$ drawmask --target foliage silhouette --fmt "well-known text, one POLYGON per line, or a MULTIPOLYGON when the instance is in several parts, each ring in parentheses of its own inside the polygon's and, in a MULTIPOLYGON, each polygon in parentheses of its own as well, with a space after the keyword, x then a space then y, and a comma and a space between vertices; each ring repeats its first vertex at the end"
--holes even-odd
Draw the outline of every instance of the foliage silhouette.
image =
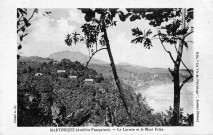
MULTIPOLYGON (((17 8, 17 30, 18 42, 17 40, 18 51, 22 49, 22 42, 25 36, 26 37, 29 33, 29 28, 31 25, 32 21, 36 19, 35 17, 39 10, 37 8, 30 10, 32 9, 22 8, 17 8)), ((45 16, 46 15, 52 13, 50 12, 45 12, 43 15, 45 16)), ((20 57, 19 53, 17 56, 17 59, 21 58, 20 57)))
POLYGON ((107 33, 107 30, 109 27, 116 26, 116 21, 113 20, 117 13, 119 15, 122 21, 124 21, 126 16, 124 16, 124 13, 115 8, 105 9, 95 8, 97 9, 80 9, 85 16, 85 20, 89 23, 86 23, 81 27, 84 34, 84 38, 83 36, 78 36, 80 37, 76 38, 77 34, 73 34, 73 37, 68 34, 65 40, 65 42, 69 47, 72 43, 72 39, 77 39, 73 42, 76 43, 75 41, 85 41, 86 46, 89 50, 89 53, 90 57, 88 63, 87 61, 86 69, 88 65, 93 56, 98 52, 102 50, 107 50, 109 57, 110 61, 110 65, 112 69, 114 78, 120 94, 120 98, 122 99, 123 105, 125 109, 130 121, 132 121, 128 106, 127 105, 124 93, 124 91, 121 85, 121 82, 117 73, 117 69, 116 68, 111 50, 107 33), (99 19, 98 17, 97 19, 95 15, 96 13, 100 15, 99 19))
MULTIPOLYGON (((127 9, 131 14, 132 12, 132 17, 137 16, 139 17, 137 18, 143 18, 149 21, 149 24, 157 28, 157 34, 153 35, 153 37, 150 37, 152 32, 149 30, 146 34, 142 32, 139 28, 136 28, 132 29, 132 33, 134 37, 137 37, 130 42, 133 43, 141 43, 145 46, 143 47, 150 49, 151 46, 152 48, 152 44, 151 40, 157 37, 159 39, 164 51, 168 53, 174 65, 174 70, 169 69, 170 72, 173 78, 174 86, 174 104, 173 117, 173 121, 175 126, 179 125, 180 103, 180 92, 185 83, 187 83, 191 78, 192 80, 193 76, 191 72, 185 64, 182 59, 183 50, 184 46, 188 49, 188 44, 186 40, 185 40, 187 36, 188 36, 194 32, 194 27, 190 24, 193 19, 193 10, 192 8, 186 9, 175 8, 173 9, 127 9), (190 76, 188 76, 181 84, 180 81, 180 66, 181 62, 188 72, 190 76), (170 51, 167 50, 164 44, 167 43, 174 46, 175 49, 177 54, 176 55, 176 60, 173 56, 170 51), (178 48, 177 49, 177 44, 179 44, 178 48)), ((131 18, 130 19, 131 22, 135 19, 131 20, 131 18)))

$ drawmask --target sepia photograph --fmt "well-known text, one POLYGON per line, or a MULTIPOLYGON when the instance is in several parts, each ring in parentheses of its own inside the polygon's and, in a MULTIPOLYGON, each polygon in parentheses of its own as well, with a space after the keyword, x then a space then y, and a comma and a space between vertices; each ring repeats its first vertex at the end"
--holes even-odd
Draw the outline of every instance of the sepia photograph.
POLYGON ((17 127, 129 127, 138 127, 161 126, 165 127, 176 126, 182 127, 185 126, 194 127, 194 110, 195 106, 194 101, 194 53, 194 8, 182 8, 17 8, 17 80, 17 127))

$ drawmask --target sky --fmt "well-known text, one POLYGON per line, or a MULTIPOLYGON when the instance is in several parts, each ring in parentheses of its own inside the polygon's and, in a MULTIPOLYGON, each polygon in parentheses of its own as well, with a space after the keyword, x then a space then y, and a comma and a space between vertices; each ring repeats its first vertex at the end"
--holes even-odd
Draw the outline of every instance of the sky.
MULTIPOLYGON (((88 55, 88 51, 85 44, 81 43, 74 45, 70 47, 66 45, 64 41, 67 34, 75 32, 81 32, 81 26, 85 23, 84 16, 79 9, 39 9, 39 14, 34 17, 32 24, 29 28, 29 35, 25 37, 22 44, 23 46, 20 52, 22 56, 34 56, 47 57, 54 52, 58 52, 67 50, 72 51, 78 51, 88 55), (44 11, 51 11, 51 14, 47 16, 43 16, 44 11)), ((119 21, 118 16, 114 17, 117 22, 117 26, 111 27, 107 30, 112 52, 114 59, 115 63, 123 62, 132 64, 137 65, 155 68, 172 68, 173 64, 169 56, 163 49, 158 39, 152 40, 153 46, 151 49, 145 49, 142 44, 133 44, 129 42, 133 39, 131 29, 137 27, 144 30, 152 29, 150 30, 156 31, 156 28, 151 27, 146 20, 141 20, 132 22, 128 21, 123 22, 119 21)), ((184 48, 183 60, 188 67, 191 68, 193 67, 193 44, 189 42, 189 49, 184 48)), ((109 62, 109 58, 106 49, 97 53, 94 58, 109 62)), ((174 47, 168 44, 165 44, 167 49, 171 51, 175 59, 176 53, 174 47)), ((188 40, 192 40, 192 36, 190 36, 188 40)), ((125 9, 119 9, 121 10, 125 12, 125 9)), ((27 10, 30 12, 32 10, 27 10)))

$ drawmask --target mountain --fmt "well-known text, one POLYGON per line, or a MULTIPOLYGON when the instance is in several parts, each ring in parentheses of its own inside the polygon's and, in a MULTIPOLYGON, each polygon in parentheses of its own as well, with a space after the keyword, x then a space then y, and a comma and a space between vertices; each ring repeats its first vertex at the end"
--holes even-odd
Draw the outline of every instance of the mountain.
POLYGON ((134 64, 132 64, 125 62, 119 62, 119 63, 115 65, 117 66, 124 66, 122 67, 126 66, 124 67, 135 68, 140 68, 138 69, 144 68, 148 68, 148 67, 134 64))
POLYGON ((133 65, 132 64, 125 62, 119 62, 117 65, 129 66, 133 65))
MULTIPOLYGON (((60 61, 65 58, 65 59, 69 59, 74 62, 75 61, 79 61, 81 63, 85 63, 89 60, 89 56, 86 55, 80 52, 72 52, 67 50, 67 51, 56 52, 50 55, 49 56, 50 59, 54 59, 55 60, 60 61)), ((90 62, 90 63, 97 64, 106 64, 108 63, 103 61, 93 58, 92 59, 90 62)))

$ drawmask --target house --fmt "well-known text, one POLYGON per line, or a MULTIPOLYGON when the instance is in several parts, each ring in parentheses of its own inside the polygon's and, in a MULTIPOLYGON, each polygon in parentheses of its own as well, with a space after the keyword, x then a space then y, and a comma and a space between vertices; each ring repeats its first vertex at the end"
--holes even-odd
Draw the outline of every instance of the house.
POLYGON ((53 65, 59 63, 57 61, 53 61, 53 65))
POLYGON ((149 109, 146 113, 146 115, 151 115, 152 114, 154 110, 153 109, 149 109))
POLYGON ((140 83, 137 84, 138 88, 139 87, 143 85, 140 83))
POLYGON ((85 84, 93 84, 94 82, 94 80, 92 79, 86 79, 84 80, 85 84))
POLYGON ((34 98, 35 99, 36 98, 32 95, 29 96, 29 101, 32 102, 34 98))
POLYGON ((57 73, 65 73, 67 71, 65 70, 57 70, 57 73))
POLYGON ((159 75, 154 75, 153 78, 157 78, 158 76, 159 75))
POLYGON ((99 88, 99 90, 101 93, 105 93, 105 90, 103 88, 99 88))
POLYGON ((36 98, 32 95, 30 94, 26 94, 24 95, 28 98, 29 102, 30 102, 34 101, 32 100, 36 98))
POLYGON ((40 73, 36 73, 35 76, 42 76, 44 74, 40 73))
POLYGON ((71 79, 76 79, 78 77, 76 76, 69 75, 68 77, 71 79))

